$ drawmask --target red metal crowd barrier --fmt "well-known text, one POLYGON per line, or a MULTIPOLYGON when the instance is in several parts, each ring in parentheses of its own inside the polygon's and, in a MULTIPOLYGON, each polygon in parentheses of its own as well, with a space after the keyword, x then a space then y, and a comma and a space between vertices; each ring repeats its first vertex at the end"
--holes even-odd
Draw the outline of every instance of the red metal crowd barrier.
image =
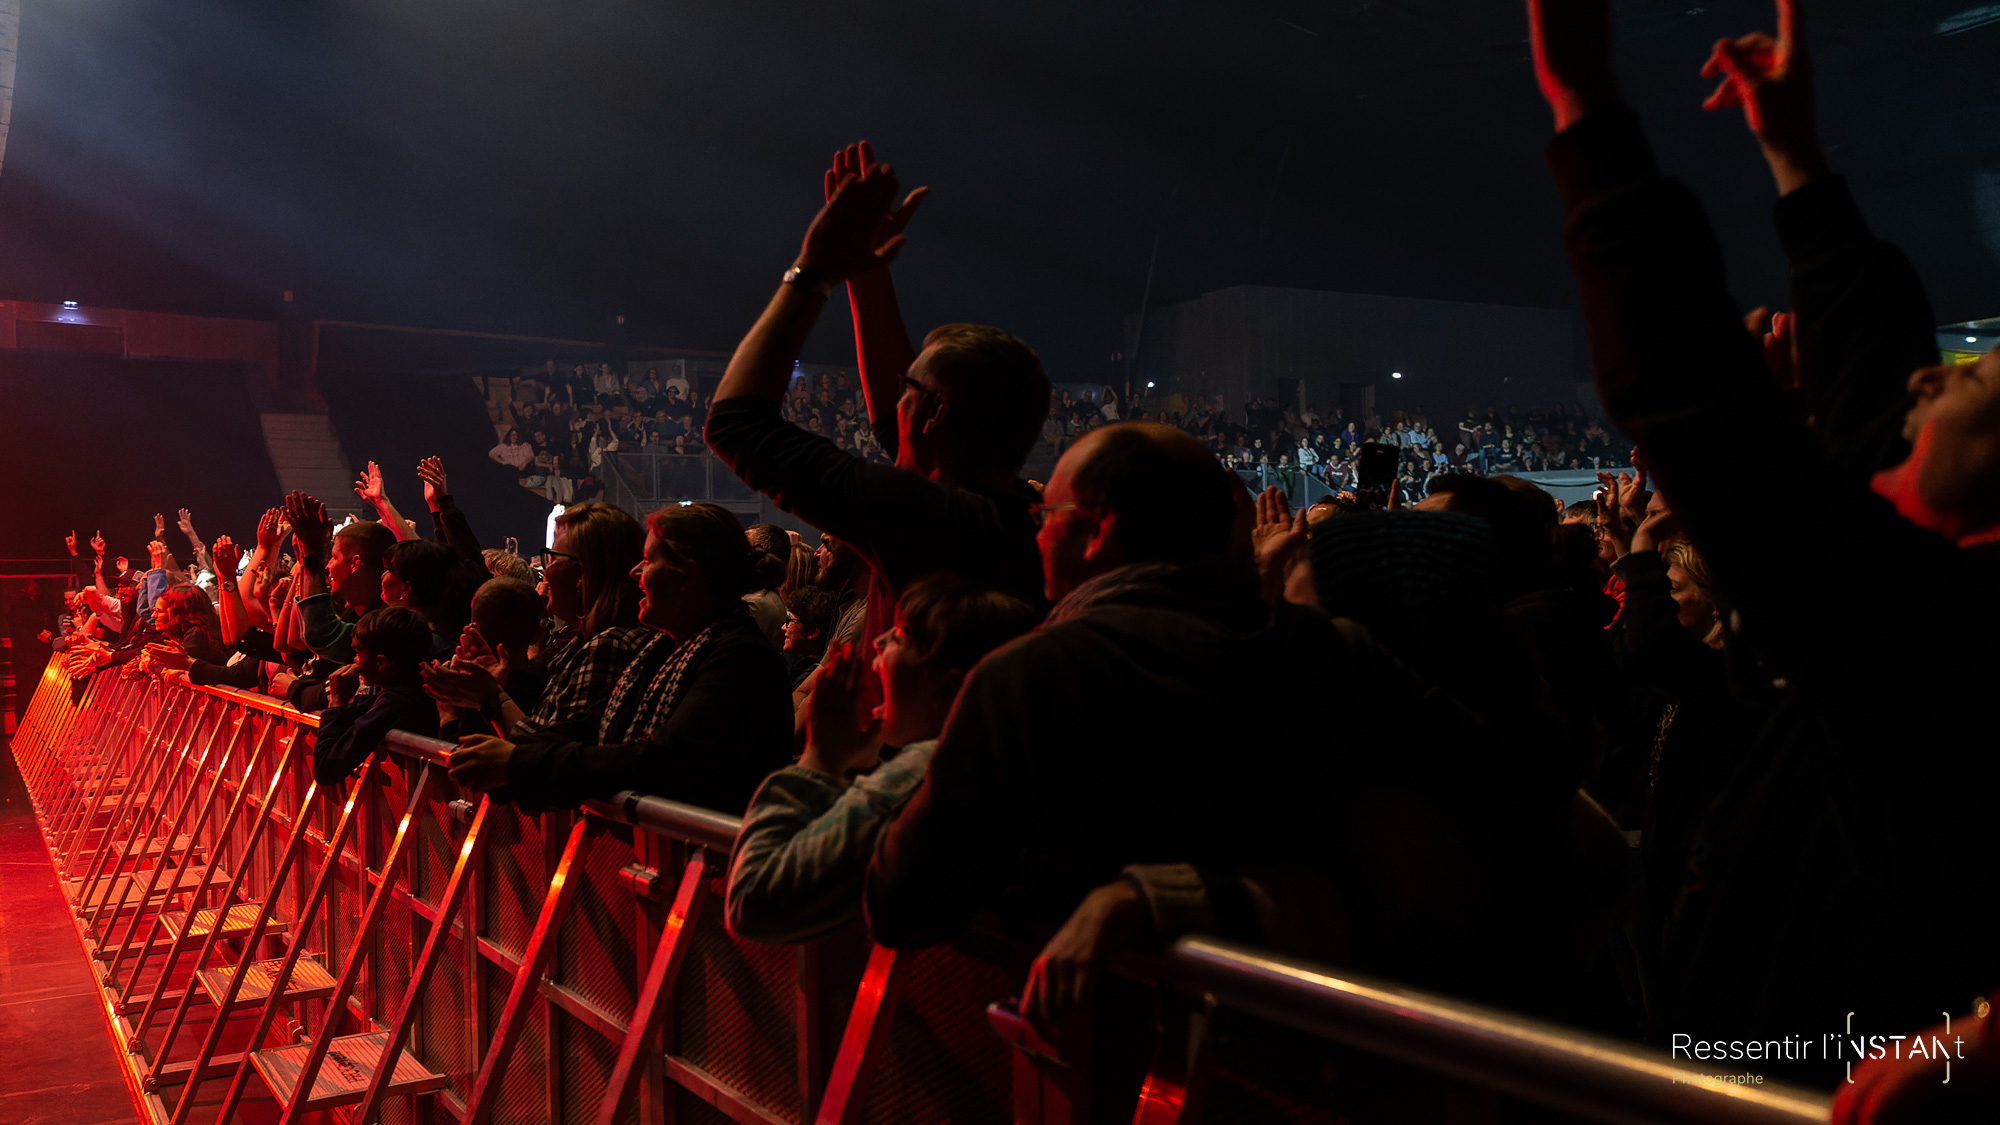
MULTIPOLYGON (((344 1120, 486 1122, 1083 1122, 1090 1116, 1088 1068, 1027 1035, 1007 1006, 1033 950, 977 928, 955 943, 906 954, 870 946, 858 925, 808 946, 775 947, 738 940, 723 928, 721 900, 737 818, 641 794, 532 817, 461 793, 444 772, 446 744, 396 733, 355 779, 322 791, 309 771, 315 720, 265 696, 100 674, 76 687, 52 663, 12 744, 87 951, 95 959, 109 1023, 155 1122, 295 1121, 332 1109, 344 1120)), ((1272 1043, 1405 1074, 1445 1102, 1499 1113, 1498 1093, 1607 1121, 1824 1122, 1826 1099, 1780 1086, 1722 1087, 1690 1081, 1664 1059, 1627 1046, 1206 939, 1185 939, 1158 957, 1129 957, 1116 968, 1160 997, 1160 1046, 1139 1090, 1138 1122, 1339 1120, 1328 1066, 1271 1069, 1272 1043)))

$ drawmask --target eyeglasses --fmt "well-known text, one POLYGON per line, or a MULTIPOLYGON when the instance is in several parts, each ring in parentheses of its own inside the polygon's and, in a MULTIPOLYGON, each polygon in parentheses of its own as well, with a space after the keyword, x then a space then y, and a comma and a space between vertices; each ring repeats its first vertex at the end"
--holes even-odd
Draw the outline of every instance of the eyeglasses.
POLYGON ((550 549, 543 549, 535 558, 532 568, 537 574, 544 572, 558 558, 565 558, 580 562, 577 556, 571 554, 550 549))
POLYGON ((1049 514, 1055 512, 1076 510, 1085 506, 1074 502, 1050 504, 1035 503, 1030 506, 1031 517, 1038 528, 1045 525, 1049 514))

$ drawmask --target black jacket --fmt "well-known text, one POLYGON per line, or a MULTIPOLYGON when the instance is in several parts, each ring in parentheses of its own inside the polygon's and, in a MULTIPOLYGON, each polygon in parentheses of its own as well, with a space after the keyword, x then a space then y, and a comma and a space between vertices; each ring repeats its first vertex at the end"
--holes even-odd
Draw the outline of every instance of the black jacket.
MULTIPOLYGON (((924 780, 882 840, 866 881, 866 912, 874 940, 901 949, 949 939, 976 911, 993 908, 1018 921, 1059 923, 1091 889, 1115 879, 1126 864, 1160 862, 1204 864, 1322 854, 1337 786, 1331 779, 1395 745, 1396 725, 1411 733, 1430 691, 1374 645, 1364 629, 1285 604, 1273 610, 1258 599, 1254 580, 1211 567, 1154 566, 1112 572, 1118 587, 1084 611, 992 652, 967 677, 924 780), (1333 692, 1367 702, 1339 710, 1343 731, 1331 734, 1314 702, 1333 692)), ((1064 615, 1082 590, 1056 607, 1064 615)))
MULTIPOLYGON (((669 715, 651 720, 649 740, 598 745, 595 715, 586 717, 589 729, 571 730, 572 740, 517 745, 509 762, 509 782, 501 795, 527 811, 573 806, 630 789, 732 814, 742 812, 765 775, 784 766, 793 757, 790 683, 784 661, 745 614, 718 631, 686 671, 680 699, 669 715)), ((626 674, 650 676, 659 665, 638 663, 626 674)))

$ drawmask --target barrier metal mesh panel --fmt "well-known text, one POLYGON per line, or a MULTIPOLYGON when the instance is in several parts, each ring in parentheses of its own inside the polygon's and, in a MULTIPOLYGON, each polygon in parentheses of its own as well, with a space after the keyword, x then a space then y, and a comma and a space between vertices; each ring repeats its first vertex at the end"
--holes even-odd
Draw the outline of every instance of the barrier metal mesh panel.
MULTIPOLYGON (((558 1012, 562 1049, 560 1061, 562 1120, 573 1122, 593 1121, 615 1063, 619 1045, 606 1039, 587 1026, 558 1012)), ((631 1099, 620 1121, 637 1123, 638 1118, 638 1099, 631 1099)))
MULTIPOLYGON (((535 1125, 550 1120, 548 1089, 549 1028, 550 1016, 549 1004, 532 998, 517 1044, 501 1076, 501 1089, 494 1102, 493 1125, 535 1125)), ((489 964, 486 969, 485 1002, 487 1011, 495 1016, 503 1010, 513 982, 512 974, 489 964)), ((487 1039, 484 1034, 480 1038, 481 1051, 487 1047, 487 1039)))
POLYGON ((462 1099, 469 1097, 480 1059, 473 1051, 473 1039, 482 1040, 476 1011, 468 1011, 464 974, 465 942, 448 935, 421 999, 417 1030, 409 1048, 431 1069, 450 1078, 450 1089, 462 1099))
POLYGON ((792 948, 739 941, 726 931, 722 907, 727 881, 718 877, 709 881, 710 905, 700 918, 673 994, 677 1054, 731 1086, 769 1112, 790 1121, 799 1121, 804 1113, 799 1086, 794 957, 792 948))
POLYGON ((520 958, 524 953, 550 880, 543 855, 544 839, 538 822, 521 816, 490 816, 487 841, 479 861, 481 868, 479 908, 481 933, 512 957, 520 958))
POLYGON ((1005 998, 1014 990, 1009 975, 1001 968, 970 957, 947 945, 916 951, 879 1063, 868 1092, 865 1121, 884 1123, 931 1121, 1008 1125, 1011 1118, 1011 1056, 1007 1047, 990 1031, 983 1012, 989 1003, 1005 998))
POLYGON ((580 874, 584 881, 578 888, 561 932, 556 979, 605 1012, 622 1021, 632 1012, 637 991, 637 963, 634 942, 636 911, 634 894, 618 873, 634 859, 631 845, 608 835, 594 845, 580 874))

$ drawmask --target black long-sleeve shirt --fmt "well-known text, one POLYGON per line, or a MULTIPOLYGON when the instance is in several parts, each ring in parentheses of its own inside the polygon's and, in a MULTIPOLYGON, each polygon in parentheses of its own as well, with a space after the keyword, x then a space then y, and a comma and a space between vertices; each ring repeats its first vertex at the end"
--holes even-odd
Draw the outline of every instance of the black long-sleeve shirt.
POLYGON ((1721 248, 1691 191, 1659 174, 1634 115, 1624 110, 1593 115, 1554 139, 1548 157, 1569 211, 1566 240, 1583 299, 1600 395, 1611 418, 1637 441, 1660 488, 1681 518, 1788 695, 1700 830, 1668 944, 1672 1031, 1752 1038, 1795 1027, 1840 1027, 1848 1011, 1867 1013, 1870 1028, 1917 1026, 2000 981, 2000 913, 1991 886, 2000 851, 1984 808, 1996 790, 1987 703, 2000 666, 1990 642, 2000 631, 2000 611, 1982 595, 1996 580, 1994 555, 1961 548, 1906 522, 1847 471, 1812 432, 1787 422, 1778 392, 1725 287, 1721 248), (1789 485, 1771 495, 1746 483, 1731 449, 1742 432, 1758 433, 1769 464, 1788 466, 1789 485))
POLYGON ((895 597, 913 578, 944 569, 1039 605, 1043 603, 1043 576, 1030 507, 1038 497, 1018 479, 1001 492, 947 485, 906 469, 871 462, 842 451, 831 441, 783 420, 780 404, 750 395, 715 401, 704 433, 707 444, 747 485, 771 497, 779 507, 851 545, 869 563, 869 624, 863 640, 871 640, 890 622, 895 597))
POLYGON ((1900 248, 1872 236, 1842 176, 1829 176, 1779 198, 1774 209, 1776 229, 1790 265, 1800 379, 1820 442, 1828 457, 1843 474, 1859 479, 1903 461, 1910 451, 1900 431, 1911 402, 1906 383, 1913 370, 1938 363, 1935 323, 1924 287, 1900 248))

